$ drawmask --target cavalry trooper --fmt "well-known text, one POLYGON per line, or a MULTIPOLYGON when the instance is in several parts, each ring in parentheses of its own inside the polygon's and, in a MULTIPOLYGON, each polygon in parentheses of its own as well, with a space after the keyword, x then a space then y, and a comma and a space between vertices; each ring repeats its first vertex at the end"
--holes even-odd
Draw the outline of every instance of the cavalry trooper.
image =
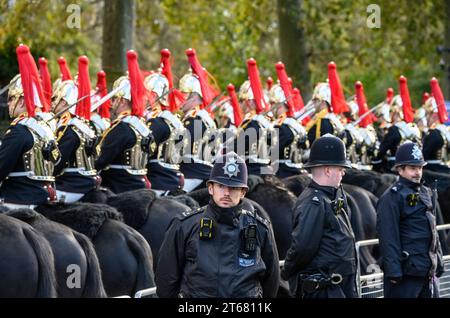
POLYGON ((118 89, 112 107, 112 115, 116 118, 109 129, 107 129, 99 144, 100 154, 95 163, 95 170, 101 171, 102 185, 108 188, 115 193, 120 193, 133 190, 146 188, 149 189, 151 185, 146 176, 147 172, 146 166, 148 159, 148 155, 155 147, 151 133, 147 126, 143 117, 145 88, 137 59, 137 53, 131 50, 127 52, 128 72, 128 76, 123 76, 116 80, 112 89, 118 89))
POLYGON ((355 239, 349 218, 349 210, 345 195, 340 184, 346 168, 350 168, 350 162, 346 160, 346 152, 345 145, 342 140, 330 134, 327 134, 315 140, 312 145, 309 160, 303 167, 311 170, 312 180, 308 187, 301 193, 294 207, 292 242, 287 254, 281 276, 284 280, 289 280, 291 291, 296 297, 307 298, 350 298, 357 297, 355 276, 356 272, 355 239))
POLYGON ((450 133, 449 128, 443 124, 448 120, 448 116, 443 95, 438 82, 436 78, 432 78, 431 81, 432 97, 428 98, 423 107, 427 113, 428 123, 429 121, 428 129, 423 139, 423 152, 424 158, 427 163, 426 169, 427 169, 439 172, 449 173, 450 169, 447 164, 449 160, 448 150, 450 143, 450 133))
POLYGON ((170 50, 164 49, 161 52, 161 70, 151 74, 144 79, 144 84, 148 92, 152 95, 151 102, 151 111, 147 115, 147 125, 153 134, 156 146, 154 153, 149 158, 149 162, 147 166, 147 176, 152 185, 152 189, 159 196, 174 193, 183 189, 184 183, 184 175, 180 172, 181 151, 182 145, 181 141, 185 128, 179 118, 172 111, 178 108, 176 95, 181 93, 173 88, 170 82, 173 82, 171 72, 166 69, 171 67, 169 63, 170 54, 170 50))
POLYGON ((400 76, 399 81, 400 91, 400 95, 394 95, 391 106, 391 125, 381 142, 379 147, 378 152, 372 161, 373 169, 380 172, 390 172, 395 163, 395 154, 400 144, 407 140, 418 142, 421 143, 421 136, 420 131, 415 123, 412 122, 414 118, 414 112, 411 105, 407 83, 405 76, 400 76))
POLYGON ((78 61, 79 65, 78 72, 78 101, 75 111, 76 116, 71 115, 66 125, 62 126, 58 133, 58 143, 61 154, 61 160, 55 167, 54 174, 56 177, 56 184, 58 201, 64 203, 70 203, 78 201, 87 193, 93 190, 100 185, 100 180, 94 167, 94 163, 97 140, 96 133, 89 124, 91 109, 90 98, 91 90, 91 86, 89 78, 89 59, 85 56, 81 56, 78 61))
POLYGON ((308 148, 307 136, 306 131, 299 121, 294 118, 294 104, 293 95, 289 86, 288 78, 283 63, 279 62, 276 67, 280 84, 273 85, 269 93, 271 103, 277 105, 274 110, 275 116, 278 118, 274 126, 278 131, 278 149, 279 159, 272 163, 276 172, 277 177, 284 178, 302 173, 302 151, 308 148), (278 163, 278 167, 274 166, 278 163))
POLYGON ((344 97, 342 88, 337 74, 336 65, 333 61, 328 64, 328 82, 318 83, 314 89, 312 99, 305 107, 305 111, 310 111, 311 108, 315 109, 315 114, 311 121, 309 121, 306 127, 309 144, 311 145, 315 139, 326 134, 331 134, 340 137, 344 137, 344 127, 337 114, 338 114, 348 111, 348 107, 344 97))
POLYGON ((276 297, 279 283, 279 264, 278 253, 270 221, 262 217, 254 207, 243 199, 247 191, 247 171, 245 161, 232 151, 227 154, 217 158, 208 181, 208 189, 211 199, 207 206, 184 213, 173 220, 167 232, 160 249, 155 277, 158 297, 196 297, 245 298, 276 297))
POLYGON ((384 272, 384 298, 429 298, 437 296, 434 279, 443 274, 442 257, 442 252, 436 228, 437 189, 432 190, 421 183, 423 168, 426 164, 418 144, 407 141, 398 148, 394 167, 401 177, 380 197, 377 206, 377 231, 380 242, 380 252, 382 259, 382 268, 384 272))
POLYGON ((184 147, 183 159, 180 168, 185 177, 183 190, 189 192, 201 188, 204 183, 209 177, 212 168, 213 152, 216 148, 215 141, 216 124, 209 114, 209 108, 218 94, 212 85, 208 84, 208 75, 206 71, 200 64, 197 58, 195 50, 190 48, 186 50, 186 54, 191 67, 191 71, 183 76, 179 82, 179 89, 185 96, 185 101, 181 107, 181 109, 184 114, 182 121, 186 129, 183 139, 184 147))
MULTIPOLYGON (((239 97, 245 116, 240 126, 240 131, 236 140, 235 150, 240 154, 244 154, 248 169, 250 175, 273 175, 274 172, 271 166, 271 145, 277 144, 276 137, 273 132, 273 128, 269 119, 266 115, 269 107, 262 87, 256 62, 252 57, 247 62, 247 66, 249 79, 242 84, 239 91, 239 97)), ((273 157, 277 157, 275 153, 273 157)))
POLYGON ((36 65, 28 47, 22 44, 16 48, 20 74, 13 79, 8 94, 9 115, 14 119, 5 134, 0 147, 0 197, 4 205, 11 209, 23 207, 33 208, 39 205, 54 202, 56 198, 53 173, 54 164, 58 162, 60 155, 54 135, 50 128, 35 117, 36 110, 43 107, 45 101, 36 65))

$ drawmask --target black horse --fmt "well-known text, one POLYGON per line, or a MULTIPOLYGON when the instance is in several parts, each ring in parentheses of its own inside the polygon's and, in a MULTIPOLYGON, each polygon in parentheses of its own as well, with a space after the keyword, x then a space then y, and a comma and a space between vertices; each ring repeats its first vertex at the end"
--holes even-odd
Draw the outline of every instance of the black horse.
POLYGON ((57 293, 56 288, 57 285, 55 275, 54 259, 51 247, 47 240, 38 232, 29 225, 19 220, 6 215, 0 214, 0 275, 1 279, 0 290, 0 297, 17 298, 52 297, 56 297, 57 293))
POLYGON ((79 232, 83 233, 92 240, 100 263, 103 283, 108 296, 133 295, 140 290, 155 287, 152 263, 152 255, 150 247, 145 239, 134 229, 123 223, 123 217, 118 211, 107 205, 101 204, 75 203, 70 205, 41 206, 36 209, 49 219, 66 225, 79 232))
POLYGON ((98 259, 92 242, 84 235, 71 229, 63 224, 54 222, 33 210, 27 209, 18 209, 7 212, 7 215, 17 218, 29 224, 43 235, 50 244, 54 255, 57 284, 57 293, 58 297, 67 298, 91 298, 106 297, 106 293, 101 278, 101 272, 98 259), (69 281, 73 278, 72 282, 69 281))

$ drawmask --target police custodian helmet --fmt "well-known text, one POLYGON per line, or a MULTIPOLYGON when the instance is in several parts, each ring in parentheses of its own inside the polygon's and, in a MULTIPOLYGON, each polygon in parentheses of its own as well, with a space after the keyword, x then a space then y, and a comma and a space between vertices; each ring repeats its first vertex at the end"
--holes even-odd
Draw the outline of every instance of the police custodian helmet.
POLYGON ((407 165, 424 167, 428 162, 424 161, 423 154, 418 144, 411 142, 406 142, 399 146, 396 152, 395 159, 395 166, 391 169, 395 170, 398 167, 407 165))
POLYGON ((211 171, 210 177, 207 182, 213 182, 228 186, 229 187, 239 187, 248 188, 247 184, 248 176, 247 167, 245 161, 239 156, 234 152, 229 152, 227 154, 217 158, 215 163, 211 171))
POLYGON ((312 145, 308 162, 304 166, 304 168, 310 168, 322 166, 339 166, 347 168, 351 168, 351 164, 346 158, 346 150, 344 142, 340 139, 330 134, 325 134, 325 135, 315 140, 312 145))

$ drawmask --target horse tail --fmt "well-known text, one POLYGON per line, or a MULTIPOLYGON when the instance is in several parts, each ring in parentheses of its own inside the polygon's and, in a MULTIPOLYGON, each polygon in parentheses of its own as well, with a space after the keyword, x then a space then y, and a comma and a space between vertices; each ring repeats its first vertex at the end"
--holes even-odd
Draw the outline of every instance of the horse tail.
POLYGON ((128 246, 134 255, 137 261, 138 266, 135 284, 133 294, 140 290, 150 288, 155 286, 153 267, 153 259, 151 250, 149 245, 145 239, 137 231, 126 237, 128 246))
POLYGON ((101 270, 98 258, 93 245, 91 241, 84 235, 78 232, 72 231, 78 243, 81 247, 86 257, 87 263, 87 270, 85 284, 83 292, 81 297, 88 298, 103 298, 107 297, 101 277, 101 270))
POLYGON ((28 242, 32 247, 35 253, 37 259, 38 265, 38 275, 39 273, 38 282, 38 286, 36 294, 36 298, 53 298, 57 296, 55 269, 54 256, 50 245, 47 240, 38 234, 33 228, 29 227, 24 227, 23 232, 28 242))

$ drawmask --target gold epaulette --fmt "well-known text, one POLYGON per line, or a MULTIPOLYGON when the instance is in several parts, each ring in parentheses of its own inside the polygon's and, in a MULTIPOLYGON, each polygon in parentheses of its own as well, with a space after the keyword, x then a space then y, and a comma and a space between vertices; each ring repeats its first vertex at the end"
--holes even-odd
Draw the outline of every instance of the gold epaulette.
POLYGON ((12 121, 10 125, 13 126, 20 122, 22 119, 27 118, 28 118, 28 113, 26 112, 24 112, 22 113, 12 121))
POLYGON ((327 109, 323 109, 313 117, 313 119, 309 121, 306 127, 306 131, 309 131, 313 126, 317 124, 318 121, 322 119, 328 114, 328 110, 327 109))

